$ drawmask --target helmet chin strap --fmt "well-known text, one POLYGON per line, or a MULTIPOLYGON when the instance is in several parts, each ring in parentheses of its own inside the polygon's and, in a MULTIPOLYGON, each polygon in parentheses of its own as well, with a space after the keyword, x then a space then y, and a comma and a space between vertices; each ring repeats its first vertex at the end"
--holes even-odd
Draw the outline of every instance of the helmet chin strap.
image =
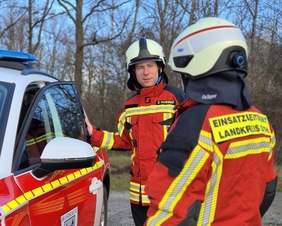
POLYGON ((159 69, 158 72, 158 79, 156 83, 154 84, 157 85, 162 81, 162 77, 163 78, 161 73, 159 69))

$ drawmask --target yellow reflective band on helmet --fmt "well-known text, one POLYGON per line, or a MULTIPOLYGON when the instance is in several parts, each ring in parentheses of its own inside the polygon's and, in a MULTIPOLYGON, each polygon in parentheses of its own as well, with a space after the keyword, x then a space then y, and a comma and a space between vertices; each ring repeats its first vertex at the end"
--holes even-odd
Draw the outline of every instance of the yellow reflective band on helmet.
POLYGON ((9 214, 14 211, 21 206, 26 205, 29 200, 33 199, 53 190, 58 187, 62 186, 72 181, 73 180, 93 171, 101 167, 103 164, 100 160, 98 163, 97 161, 93 167, 83 168, 57 180, 51 182, 43 185, 34 189, 30 191, 25 192, 24 194, 7 203, 2 206, 0 206, 0 212, 2 215, 0 216, 0 220, 2 219, 9 214))
POLYGON ((266 116, 258 113, 248 112, 244 113, 240 113, 227 115, 216 117, 210 118, 209 121, 211 127, 215 142, 217 143, 233 139, 247 136, 252 135, 262 134, 266 135, 271 136, 271 131, 269 125, 268 120, 266 116))

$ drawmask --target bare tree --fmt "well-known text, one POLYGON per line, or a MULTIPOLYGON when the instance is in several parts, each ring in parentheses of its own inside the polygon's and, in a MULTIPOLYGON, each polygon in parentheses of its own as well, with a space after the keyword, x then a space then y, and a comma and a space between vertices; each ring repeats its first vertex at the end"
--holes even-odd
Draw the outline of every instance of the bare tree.
MULTIPOLYGON (((125 66, 126 59, 125 52, 129 45, 133 42, 137 18, 138 12, 139 2, 135 1, 126 8, 124 9, 120 8, 111 11, 110 15, 112 22, 114 17, 127 15, 124 17, 118 18, 118 20, 123 20, 125 24, 124 31, 117 39, 106 42, 101 42, 94 46, 96 48, 85 48, 85 55, 86 57, 84 63, 87 73, 86 73, 88 77, 85 84, 89 84, 87 91, 83 97, 87 106, 93 106, 87 109, 89 119, 90 117, 98 126, 112 131, 116 130, 115 120, 119 112, 121 111, 123 104, 130 94, 127 87, 128 73, 125 66)), ((113 23, 111 25, 111 33, 113 33, 117 24, 113 23)))
MULTIPOLYGON (((83 0, 77 0, 75 6, 71 1, 63 0, 57 0, 59 4, 63 9, 73 23, 75 27, 75 43, 76 47, 75 54, 75 82, 79 92, 81 95, 83 90, 82 83, 82 71, 83 67, 84 47, 91 45, 95 45, 101 42, 106 42, 114 39, 120 35, 123 30, 125 25, 123 23, 120 27, 120 30, 114 34, 110 34, 106 37, 98 37, 98 33, 102 28, 99 20, 103 19, 103 13, 114 9, 119 7, 126 3, 126 1, 114 6, 114 7, 110 4, 109 4, 104 0, 100 0, 92 1, 87 4, 83 4, 83 0), (98 16, 95 17, 97 29, 93 29, 92 40, 86 39, 86 26, 89 22, 94 16, 98 16), (83 14, 83 9, 85 10, 83 14)), ((107 24, 104 20, 103 26, 107 24)))

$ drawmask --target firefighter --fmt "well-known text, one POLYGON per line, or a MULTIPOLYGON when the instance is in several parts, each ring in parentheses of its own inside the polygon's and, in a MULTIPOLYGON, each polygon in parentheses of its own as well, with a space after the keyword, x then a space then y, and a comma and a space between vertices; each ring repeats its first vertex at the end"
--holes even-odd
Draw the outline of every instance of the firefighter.
POLYGON ((244 79, 247 75, 247 46, 241 30, 233 24, 225 20, 217 18, 203 18, 187 28, 180 34, 174 42, 170 53, 169 61, 173 70, 181 75, 183 87, 189 98, 179 105, 175 120, 166 139, 159 148, 157 162, 146 183, 145 192, 150 198, 150 204, 145 225, 159 226, 192 225, 262 225, 261 218, 270 206, 275 196, 277 180, 277 175, 274 170, 274 155, 275 137, 273 129, 267 117, 252 105, 244 79))
POLYGON ((156 42, 150 39, 143 38, 131 44, 126 52, 127 68, 130 75, 127 84, 129 89, 136 92, 132 97, 127 100, 121 113, 119 114, 117 122, 117 133, 108 132, 91 125, 87 118, 86 121, 88 131, 91 136, 91 144, 95 146, 108 149, 120 149, 131 150, 130 156, 132 160, 130 184, 130 195, 131 209, 135 225, 140 226, 144 224, 149 203, 149 196, 144 192, 145 183, 156 161, 157 155, 156 151, 166 137, 168 129, 172 122, 175 111, 175 106, 184 101, 184 92, 179 88, 168 85, 168 78, 164 71, 166 62, 162 47, 156 42))

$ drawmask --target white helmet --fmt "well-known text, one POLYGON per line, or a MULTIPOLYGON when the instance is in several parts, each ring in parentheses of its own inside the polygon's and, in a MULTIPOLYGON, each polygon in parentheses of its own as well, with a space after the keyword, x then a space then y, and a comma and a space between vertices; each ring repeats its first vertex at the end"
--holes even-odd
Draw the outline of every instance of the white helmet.
POLYGON ((220 72, 230 70, 238 70, 244 72, 247 76, 247 45, 241 30, 233 24, 226 20, 218 18, 209 17, 201 19, 194 24, 185 29, 175 40, 171 49, 169 59, 169 63, 174 71, 188 76, 188 79, 194 80, 220 72))
MULTIPOLYGON (((135 87, 139 87, 140 85, 137 80, 133 68, 134 64, 151 61, 156 61, 158 65, 164 69, 166 61, 165 62, 165 57, 164 52, 162 46, 157 43, 157 42, 150 39, 142 38, 137 41, 131 44, 126 52, 126 64, 127 70, 130 74, 129 81, 128 79, 127 85, 130 90, 135 90, 135 87)), ((165 82, 168 83, 168 78, 163 69, 161 74, 165 82)))
POLYGON ((161 45, 160 45, 156 42, 150 39, 142 38, 137 41, 131 44, 126 52, 126 57, 127 69, 129 73, 130 71, 131 66, 137 63, 149 61, 158 61, 163 63, 162 67, 164 67, 165 63, 165 58, 163 49, 161 45))

